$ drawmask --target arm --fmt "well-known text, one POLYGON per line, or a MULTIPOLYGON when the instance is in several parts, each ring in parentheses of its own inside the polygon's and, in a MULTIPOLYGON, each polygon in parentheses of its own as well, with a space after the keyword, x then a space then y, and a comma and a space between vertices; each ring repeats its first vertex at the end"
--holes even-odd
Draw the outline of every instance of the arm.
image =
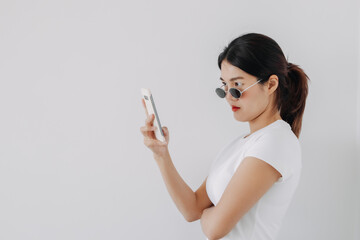
POLYGON ((214 225, 213 219, 214 221, 216 218, 216 216, 214 214, 215 206, 212 206, 212 207, 205 209, 202 214, 200 220, 202 229, 204 233, 208 238, 209 240, 213 240, 215 238, 213 238, 209 235, 211 234, 210 232, 214 225))
POLYGON ((202 210, 212 205, 212 204, 207 195, 206 190, 206 180, 195 193, 189 187, 180 176, 173 165, 168 149, 169 137, 169 133, 167 127, 163 127, 166 142, 161 142, 155 138, 153 122, 154 120, 154 113, 150 116, 147 111, 144 99, 142 99, 143 106, 146 112, 147 118, 144 126, 140 128, 141 131, 144 136, 144 144, 153 151, 155 159, 160 169, 164 181, 168 191, 178 209, 187 221, 193 221, 199 219, 202 213, 202 210))
POLYGON ((182 214, 187 221, 190 222, 200 219, 203 209, 204 209, 212 205, 206 193, 206 179, 196 192, 194 193, 192 189, 186 184, 177 171, 171 159, 169 152, 161 157, 154 155, 155 158, 160 170, 167 189, 175 204, 178 209, 182 214))
POLYGON ((201 227, 206 236, 211 240, 221 238, 228 234, 235 225, 246 213, 271 187, 282 175, 277 170, 267 163, 254 157, 246 157, 239 166, 227 186, 218 204, 214 207, 207 209, 205 209, 201 217, 201 227))

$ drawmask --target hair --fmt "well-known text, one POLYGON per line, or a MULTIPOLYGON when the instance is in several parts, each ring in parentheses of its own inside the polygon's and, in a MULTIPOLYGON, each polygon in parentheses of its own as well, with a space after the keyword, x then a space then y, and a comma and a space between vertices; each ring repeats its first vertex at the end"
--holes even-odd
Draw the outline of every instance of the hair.
POLYGON ((258 83, 263 85, 268 81, 271 75, 277 75, 279 81, 278 86, 275 92, 275 96, 274 105, 280 113, 281 118, 289 124, 296 137, 299 138, 302 125, 302 119, 305 107, 306 100, 308 93, 308 80, 310 80, 303 70, 298 65, 288 62, 283 53, 279 45, 271 38, 265 35, 257 33, 247 33, 231 41, 224 49, 218 58, 218 65, 221 70, 221 61, 226 60, 231 64, 252 75, 263 80, 258 83))

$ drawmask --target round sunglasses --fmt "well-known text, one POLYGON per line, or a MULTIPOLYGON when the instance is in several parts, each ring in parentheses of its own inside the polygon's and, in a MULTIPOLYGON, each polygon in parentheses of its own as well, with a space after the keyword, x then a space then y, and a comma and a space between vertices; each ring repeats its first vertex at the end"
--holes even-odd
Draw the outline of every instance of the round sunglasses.
MULTIPOLYGON (((235 98, 240 98, 243 92, 244 92, 250 88, 251 87, 263 80, 264 79, 259 79, 259 80, 242 91, 235 88, 230 88, 229 90, 230 94, 235 98)), ((225 90, 221 88, 222 87, 226 85, 222 85, 220 88, 217 88, 216 89, 215 91, 220 98, 225 98, 226 94, 229 91, 225 91, 225 90)))

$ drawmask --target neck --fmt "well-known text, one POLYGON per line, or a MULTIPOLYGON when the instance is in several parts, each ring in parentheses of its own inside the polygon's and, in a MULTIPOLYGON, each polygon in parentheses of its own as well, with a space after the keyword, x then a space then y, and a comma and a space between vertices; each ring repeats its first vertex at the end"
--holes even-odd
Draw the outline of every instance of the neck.
POLYGON ((280 112, 278 111, 275 113, 265 110, 265 111, 255 118, 253 120, 249 121, 250 133, 249 135, 258 130, 265 127, 270 124, 278 120, 281 120, 280 112))

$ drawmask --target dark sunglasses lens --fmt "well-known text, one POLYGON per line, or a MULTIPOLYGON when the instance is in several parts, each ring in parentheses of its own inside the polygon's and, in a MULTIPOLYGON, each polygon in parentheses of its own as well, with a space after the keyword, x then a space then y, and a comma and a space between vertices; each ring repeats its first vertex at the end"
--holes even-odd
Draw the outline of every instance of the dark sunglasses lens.
POLYGON ((216 91, 217 95, 221 98, 224 98, 226 95, 225 91, 223 89, 219 88, 217 88, 216 91))
POLYGON ((231 88, 229 91, 234 98, 240 98, 241 94, 242 93, 238 90, 234 88, 231 88))

